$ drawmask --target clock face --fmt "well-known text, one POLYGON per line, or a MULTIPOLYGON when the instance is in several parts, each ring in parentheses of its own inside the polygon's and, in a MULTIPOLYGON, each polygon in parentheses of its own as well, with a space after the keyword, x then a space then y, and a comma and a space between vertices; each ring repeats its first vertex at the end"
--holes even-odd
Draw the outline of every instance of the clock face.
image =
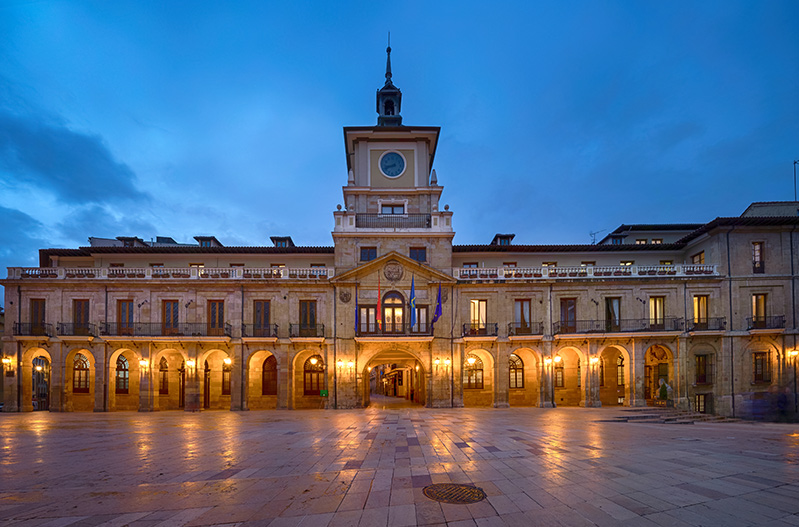
POLYGON ((383 174, 389 177, 397 177, 403 173, 405 169, 405 160, 402 155, 396 152, 386 152, 381 158, 379 164, 380 169, 383 174))

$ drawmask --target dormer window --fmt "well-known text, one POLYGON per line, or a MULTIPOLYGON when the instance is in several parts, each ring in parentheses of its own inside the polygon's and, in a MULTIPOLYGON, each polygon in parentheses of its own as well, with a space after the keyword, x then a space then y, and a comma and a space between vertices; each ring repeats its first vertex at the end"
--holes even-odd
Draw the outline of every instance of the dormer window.
POLYGON ((515 236, 515 234, 496 234, 492 240, 491 245, 507 246, 511 245, 511 241, 515 236))

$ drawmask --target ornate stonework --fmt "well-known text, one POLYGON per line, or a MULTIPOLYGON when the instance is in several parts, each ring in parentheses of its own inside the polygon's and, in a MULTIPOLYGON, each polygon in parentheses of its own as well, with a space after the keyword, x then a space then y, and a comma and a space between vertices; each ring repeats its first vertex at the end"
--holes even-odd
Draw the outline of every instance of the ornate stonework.
POLYGON ((352 295, 351 291, 348 289, 342 289, 339 294, 339 298, 342 303, 349 303, 351 299, 352 295))
POLYGON ((449 293, 449 289, 447 288, 443 288, 442 286, 442 304, 446 304, 448 300, 449 293))
POLYGON ((392 282, 396 282, 402 279, 404 275, 404 271, 403 267, 399 263, 395 261, 390 261, 384 268, 384 274, 385 278, 392 282))

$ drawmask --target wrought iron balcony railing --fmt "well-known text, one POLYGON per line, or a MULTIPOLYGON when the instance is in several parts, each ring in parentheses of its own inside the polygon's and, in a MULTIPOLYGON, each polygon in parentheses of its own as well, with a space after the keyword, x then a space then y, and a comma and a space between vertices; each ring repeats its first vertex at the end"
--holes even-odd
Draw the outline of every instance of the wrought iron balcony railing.
POLYGON ((599 333, 665 331, 682 331, 683 327, 683 319, 674 317, 667 317, 660 319, 652 319, 648 318, 638 319, 600 320, 587 320, 561 321, 553 323, 553 334, 580 333, 599 333))
POLYGON ((401 324, 391 323, 383 323, 381 328, 375 321, 370 323, 360 323, 356 332, 357 336, 403 337, 418 336, 428 336, 432 335, 432 325, 425 323, 418 323, 412 326, 409 322, 401 324))
POLYGON ((467 323, 463 324, 463 336, 498 336, 498 323, 484 322, 486 323, 467 323))
POLYGON ((776 315, 772 316, 749 317, 746 319, 747 323, 747 330, 758 329, 781 329, 785 328, 785 319, 784 315, 776 315))
POLYGON ((278 324, 272 324, 260 325, 242 324, 242 337, 252 337, 273 338, 278 337, 278 324))
POLYGON ((356 228, 431 228, 431 214, 417 213, 401 214, 395 214, 360 213, 356 215, 356 228))
POLYGON ((524 324, 520 322, 512 322, 508 324, 508 336, 533 335, 542 335, 544 331, 544 326, 543 322, 532 322, 528 324, 524 324))
POLYGON ((293 338, 298 337, 302 337, 325 338, 325 328, 324 324, 309 325, 297 324, 289 324, 289 336, 293 338))
POLYGON ((686 321, 686 331, 692 332, 697 331, 723 331, 726 327, 726 317, 710 317, 706 318, 690 319, 686 321))
POLYGON ((14 334, 18 336, 44 336, 49 337, 53 336, 53 331, 52 324, 46 323, 18 323, 20 322, 14 324, 14 334))
POLYGON ((123 323, 106 323, 102 324, 101 334, 111 336, 151 337, 164 336, 183 337, 232 336, 232 326, 226 322, 224 328, 212 328, 206 323, 180 323, 173 325, 167 325, 155 322, 156 323, 135 323, 131 324, 123 323))
POLYGON ((98 336, 97 325, 89 323, 58 323, 57 325, 58 335, 63 336, 98 336))

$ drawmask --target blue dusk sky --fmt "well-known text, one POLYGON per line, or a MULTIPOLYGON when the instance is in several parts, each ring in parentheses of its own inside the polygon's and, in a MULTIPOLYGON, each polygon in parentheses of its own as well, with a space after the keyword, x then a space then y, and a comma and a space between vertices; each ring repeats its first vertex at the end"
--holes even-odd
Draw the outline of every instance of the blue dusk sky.
POLYGON ((384 82, 386 35, 391 30, 393 80, 402 91, 404 124, 442 126, 435 166, 445 203, 454 211, 455 244, 488 243, 496 232, 516 233, 515 243, 590 243, 589 231, 600 231, 599 238, 622 223, 705 222, 719 216, 738 216, 750 202, 793 199, 793 160, 799 158, 799 1, 599 1, 515 2, 268 2, 0 0, 0 267, 38 265, 38 248, 86 246, 88 237, 167 236, 189 243, 194 235, 215 235, 224 245, 270 245, 269 235, 290 235, 298 245, 332 245, 333 213, 347 179, 342 127, 376 125, 375 92, 384 82))

